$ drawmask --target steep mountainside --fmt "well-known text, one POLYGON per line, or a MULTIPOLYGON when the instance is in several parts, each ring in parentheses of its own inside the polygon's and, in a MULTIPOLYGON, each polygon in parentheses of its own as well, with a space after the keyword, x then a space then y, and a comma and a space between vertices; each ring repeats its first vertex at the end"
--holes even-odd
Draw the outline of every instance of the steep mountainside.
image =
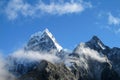
POLYGON ((64 65, 65 64, 53 64, 49 62, 43 60, 43 61, 40 62, 35 69, 31 71, 26 74, 21 76, 19 79, 20 80, 76 80, 76 79, 73 73, 67 69, 64 65))
POLYGON ((50 33, 48 29, 46 29, 42 32, 39 32, 32 35, 30 39, 24 49, 25 54, 26 52, 27 60, 25 56, 25 58, 21 58, 13 56, 12 55, 8 57, 8 62, 9 64, 7 66, 9 71, 13 74, 20 80, 120 80, 120 62, 119 64, 120 58, 120 48, 115 48, 117 47, 111 48, 109 47, 103 44, 103 43, 97 36, 93 36, 91 40, 87 42, 78 44, 75 49, 71 52, 68 52, 63 49, 57 42, 53 35, 50 33), (28 56, 32 54, 29 53, 34 53, 34 55, 32 55, 34 58, 38 58, 33 56, 37 54, 35 52, 40 53, 36 55, 38 56, 44 57, 44 55, 47 55, 45 60, 44 58, 36 60, 31 60, 30 56, 28 56), (58 58, 58 60, 49 61, 47 58, 51 58, 50 59, 54 56, 58 58), (48 56, 48 55, 52 55, 52 57, 48 56), (38 55, 41 54, 42 52, 42 55, 38 55))

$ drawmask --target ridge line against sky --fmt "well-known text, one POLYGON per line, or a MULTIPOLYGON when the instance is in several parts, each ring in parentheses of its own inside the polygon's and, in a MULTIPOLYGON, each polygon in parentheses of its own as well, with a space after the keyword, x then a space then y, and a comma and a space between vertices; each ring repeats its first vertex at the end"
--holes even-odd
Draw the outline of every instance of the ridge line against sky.
POLYGON ((119 37, 120 31, 120 1, 118 0, 114 1, 114 0, 109 1, 109 0, 82 0, 0 0, 0 37, 2 37, 0 43, 0 50, 3 51, 8 50, 8 53, 9 52, 13 50, 9 50, 12 44, 12 48, 15 48, 24 44, 28 39, 30 35, 38 31, 41 31, 47 28, 51 31, 61 45, 66 48, 72 49, 80 42, 84 42, 90 39, 93 35, 97 35, 104 42, 109 46, 110 45, 111 47, 116 46, 120 47, 119 43, 120 41, 120 35, 119 37), (5 46, 5 42, 7 42, 7 47, 5 46))

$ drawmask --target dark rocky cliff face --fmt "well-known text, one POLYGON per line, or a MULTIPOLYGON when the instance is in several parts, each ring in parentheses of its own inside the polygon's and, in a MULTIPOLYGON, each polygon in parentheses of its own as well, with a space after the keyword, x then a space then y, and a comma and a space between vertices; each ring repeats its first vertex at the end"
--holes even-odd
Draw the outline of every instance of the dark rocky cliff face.
POLYGON ((47 61, 44 60, 40 62, 36 67, 37 68, 23 75, 18 79, 20 80, 77 80, 72 72, 67 69, 64 64, 53 64, 47 61))
POLYGON ((105 66, 103 70, 102 71, 101 76, 101 80, 120 80, 120 77, 116 71, 112 68, 109 68, 111 67, 107 64, 105 64, 105 66))
POLYGON ((81 70, 77 65, 76 68, 73 68, 72 71, 68 70, 64 64, 53 64, 47 61, 44 60, 40 62, 36 67, 36 68, 25 74, 18 78, 20 79, 17 80, 120 80, 120 78, 116 71, 113 70, 115 69, 111 69, 109 65, 110 64, 104 63, 104 67, 103 65, 104 68, 101 73, 100 79, 96 79, 94 74, 93 78, 90 74, 89 74, 87 70, 81 68, 81 70))
POLYGON ((120 74, 120 48, 115 47, 111 48, 103 44, 101 40, 96 36, 94 36, 90 41, 86 42, 86 46, 99 52, 100 53, 104 54, 108 59, 116 72, 118 72, 119 76, 120 74), (98 43, 99 43, 99 44, 98 45, 98 43))

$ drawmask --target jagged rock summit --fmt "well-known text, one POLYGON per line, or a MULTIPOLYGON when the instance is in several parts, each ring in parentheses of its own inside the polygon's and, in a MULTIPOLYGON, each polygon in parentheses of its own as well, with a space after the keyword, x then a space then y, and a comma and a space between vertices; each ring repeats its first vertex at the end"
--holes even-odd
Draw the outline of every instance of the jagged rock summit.
POLYGON ((99 50, 103 50, 107 48, 106 47, 103 43, 97 36, 93 36, 91 40, 87 42, 86 41, 86 46, 90 47, 91 48, 96 50, 96 48, 99 52, 99 50))

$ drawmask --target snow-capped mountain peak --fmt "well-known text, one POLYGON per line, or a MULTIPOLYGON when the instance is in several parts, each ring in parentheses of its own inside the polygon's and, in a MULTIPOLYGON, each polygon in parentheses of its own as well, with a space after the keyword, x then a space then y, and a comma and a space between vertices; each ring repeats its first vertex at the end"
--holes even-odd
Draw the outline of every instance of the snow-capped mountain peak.
POLYGON ((50 36, 52 35, 47 28, 42 32, 45 33, 50 36))
POLYGON ((48 35, 53 42, 56 47, 59 52, 62 48, 58 43, 55 38, 52 34, 53 33, 49 32, 50 31, 46 28, 43 32, 43 34, 44 34, 48 35))
POLYGON ((31 35, 30 39, 35 37, 39 37, 40 38, 44 36, 45 35, 51 36, 52 35, 47 28, 45 30, 41 32, 41 31, 35 33, 31 35))
POLYGON ((58 43, 54 37, 51 32, 48 32, 50 31, 46 28, 45 30, 41 32, 41 31, 36 33, 32 35, 31 36, 31 37, 27 45, 27 49, 37 51, 42 51, 40 50, 45 51, 49 51, 53 49, 57 49, 55 50, 60 51, 62 48, 58 43))

